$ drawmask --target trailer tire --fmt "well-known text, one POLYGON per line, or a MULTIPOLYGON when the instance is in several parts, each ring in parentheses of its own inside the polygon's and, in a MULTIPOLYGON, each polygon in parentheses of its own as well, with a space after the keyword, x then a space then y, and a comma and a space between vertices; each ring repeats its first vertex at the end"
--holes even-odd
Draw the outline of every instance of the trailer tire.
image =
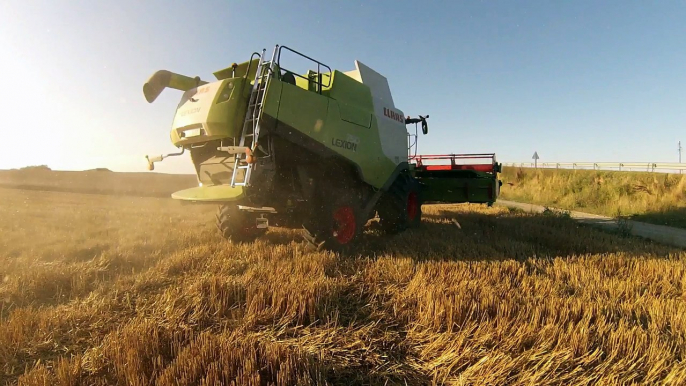
POLYGON ((397 234, 409 228, 414 228, 420 226, 422 214, 421 205, 420 186, 417 180, 406 173, 399 175, 388 191, 384 196, 378 208, 379 221, 383 231, 389 234, 397 234))
POLYGON ((234 204, 220 205, 216 217, 216 225, 223 237, 234 242, 242 243, 252 241, 266 232, 266 228, 257 228, 255 216, 238 209, 238 205, 234 204))

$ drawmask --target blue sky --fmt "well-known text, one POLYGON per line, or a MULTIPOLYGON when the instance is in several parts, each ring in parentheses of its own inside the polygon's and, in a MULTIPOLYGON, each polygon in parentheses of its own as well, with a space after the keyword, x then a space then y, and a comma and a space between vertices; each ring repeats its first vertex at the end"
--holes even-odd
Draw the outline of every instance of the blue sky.
MULTIPOLYGON (((252 52, 284 43, 340 70, 352 69, 356 58, 388 77, 396 105, 409 115, 430 114, 430 134, 420 138, 420 153, 496 152, 501 161, 527 161, 536 149, 543 161, 628 161, 677 162, 677 140, 686 141, 686 3, 674 1, 472 1, 468 2, 394 1, 381 2, 327 1, 21 1, 0 1, 0 75, 4 89, 0 96, 4 117, 0 122, 5 148, 0 154, 0 169, 46 163, 54 169, 85 169, 104 166, 119 171, 145 171, 144 155, 174 151, 168 133, 180 92, 166 91, 153 105, 145 102, 141 84, 158 68, 209 79, 214 71, 247 59, 252 52)), ((164 172, 193 172, 188 159, 164 161, 157 169, 164 172)))

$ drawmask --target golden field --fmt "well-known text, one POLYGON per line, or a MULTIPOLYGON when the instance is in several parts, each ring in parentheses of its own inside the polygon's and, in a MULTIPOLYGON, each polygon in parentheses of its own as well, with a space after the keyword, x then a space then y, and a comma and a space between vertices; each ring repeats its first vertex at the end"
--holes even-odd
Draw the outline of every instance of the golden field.
POLYGON ((0 187, 25 189, 30 190, 64 192, 71 192, 148 197, 169 197, 172 192, 197 185, 196 175, 168 174, 151 172, 125 173, 112 172, 106 169, 82 171, 56 171, 41 167, 29 167, 24 169, 0 170, 0 187))
POLYGON ((351 256, 309 251, 296 230, 271 229, 263 239, 239 246, 223 240, 214 228, 214 206, 184 206, 165 198, 55 192, 0 188, 0 383, 31 385, 356 385, 555 385, 686 384, 686 252, 584 227, 563 216, 526 214, 497 207, 458 205, 425 205, 423 227, 395 236, 382 236, 371 226, 358 253, 351 256))

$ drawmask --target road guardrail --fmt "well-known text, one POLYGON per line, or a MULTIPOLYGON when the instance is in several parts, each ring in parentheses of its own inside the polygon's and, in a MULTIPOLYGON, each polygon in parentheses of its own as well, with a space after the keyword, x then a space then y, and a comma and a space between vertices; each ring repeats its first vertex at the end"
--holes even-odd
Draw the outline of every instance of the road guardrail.
MULTIPOLYGON (((539 162, 537 168, 558 169, 600 170, 615 171, 639 171, 669 173, 682 173, 686 168, 686 163, 663 163, 641 162, 539 162)), ((530 162, 514 163, 503 162, 503 166, 532 168, 536 167, 534 163, 530 162)))

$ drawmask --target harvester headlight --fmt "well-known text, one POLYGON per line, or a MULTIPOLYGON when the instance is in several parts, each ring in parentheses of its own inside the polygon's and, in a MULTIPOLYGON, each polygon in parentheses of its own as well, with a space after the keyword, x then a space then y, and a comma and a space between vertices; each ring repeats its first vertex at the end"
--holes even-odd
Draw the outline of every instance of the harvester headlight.
POLYGON ((217 101, 217 103, 225 102, 229 99, 234 88, 234 84, 230 80, 224 87, 221 92, 217 101))
POLYGON ((204 129, 200 128, 196 128, 194 129, 190 129, 182 131, 179 132, 179 136, 182 138, 187 138, 205 135, 205 133, 204 129))

